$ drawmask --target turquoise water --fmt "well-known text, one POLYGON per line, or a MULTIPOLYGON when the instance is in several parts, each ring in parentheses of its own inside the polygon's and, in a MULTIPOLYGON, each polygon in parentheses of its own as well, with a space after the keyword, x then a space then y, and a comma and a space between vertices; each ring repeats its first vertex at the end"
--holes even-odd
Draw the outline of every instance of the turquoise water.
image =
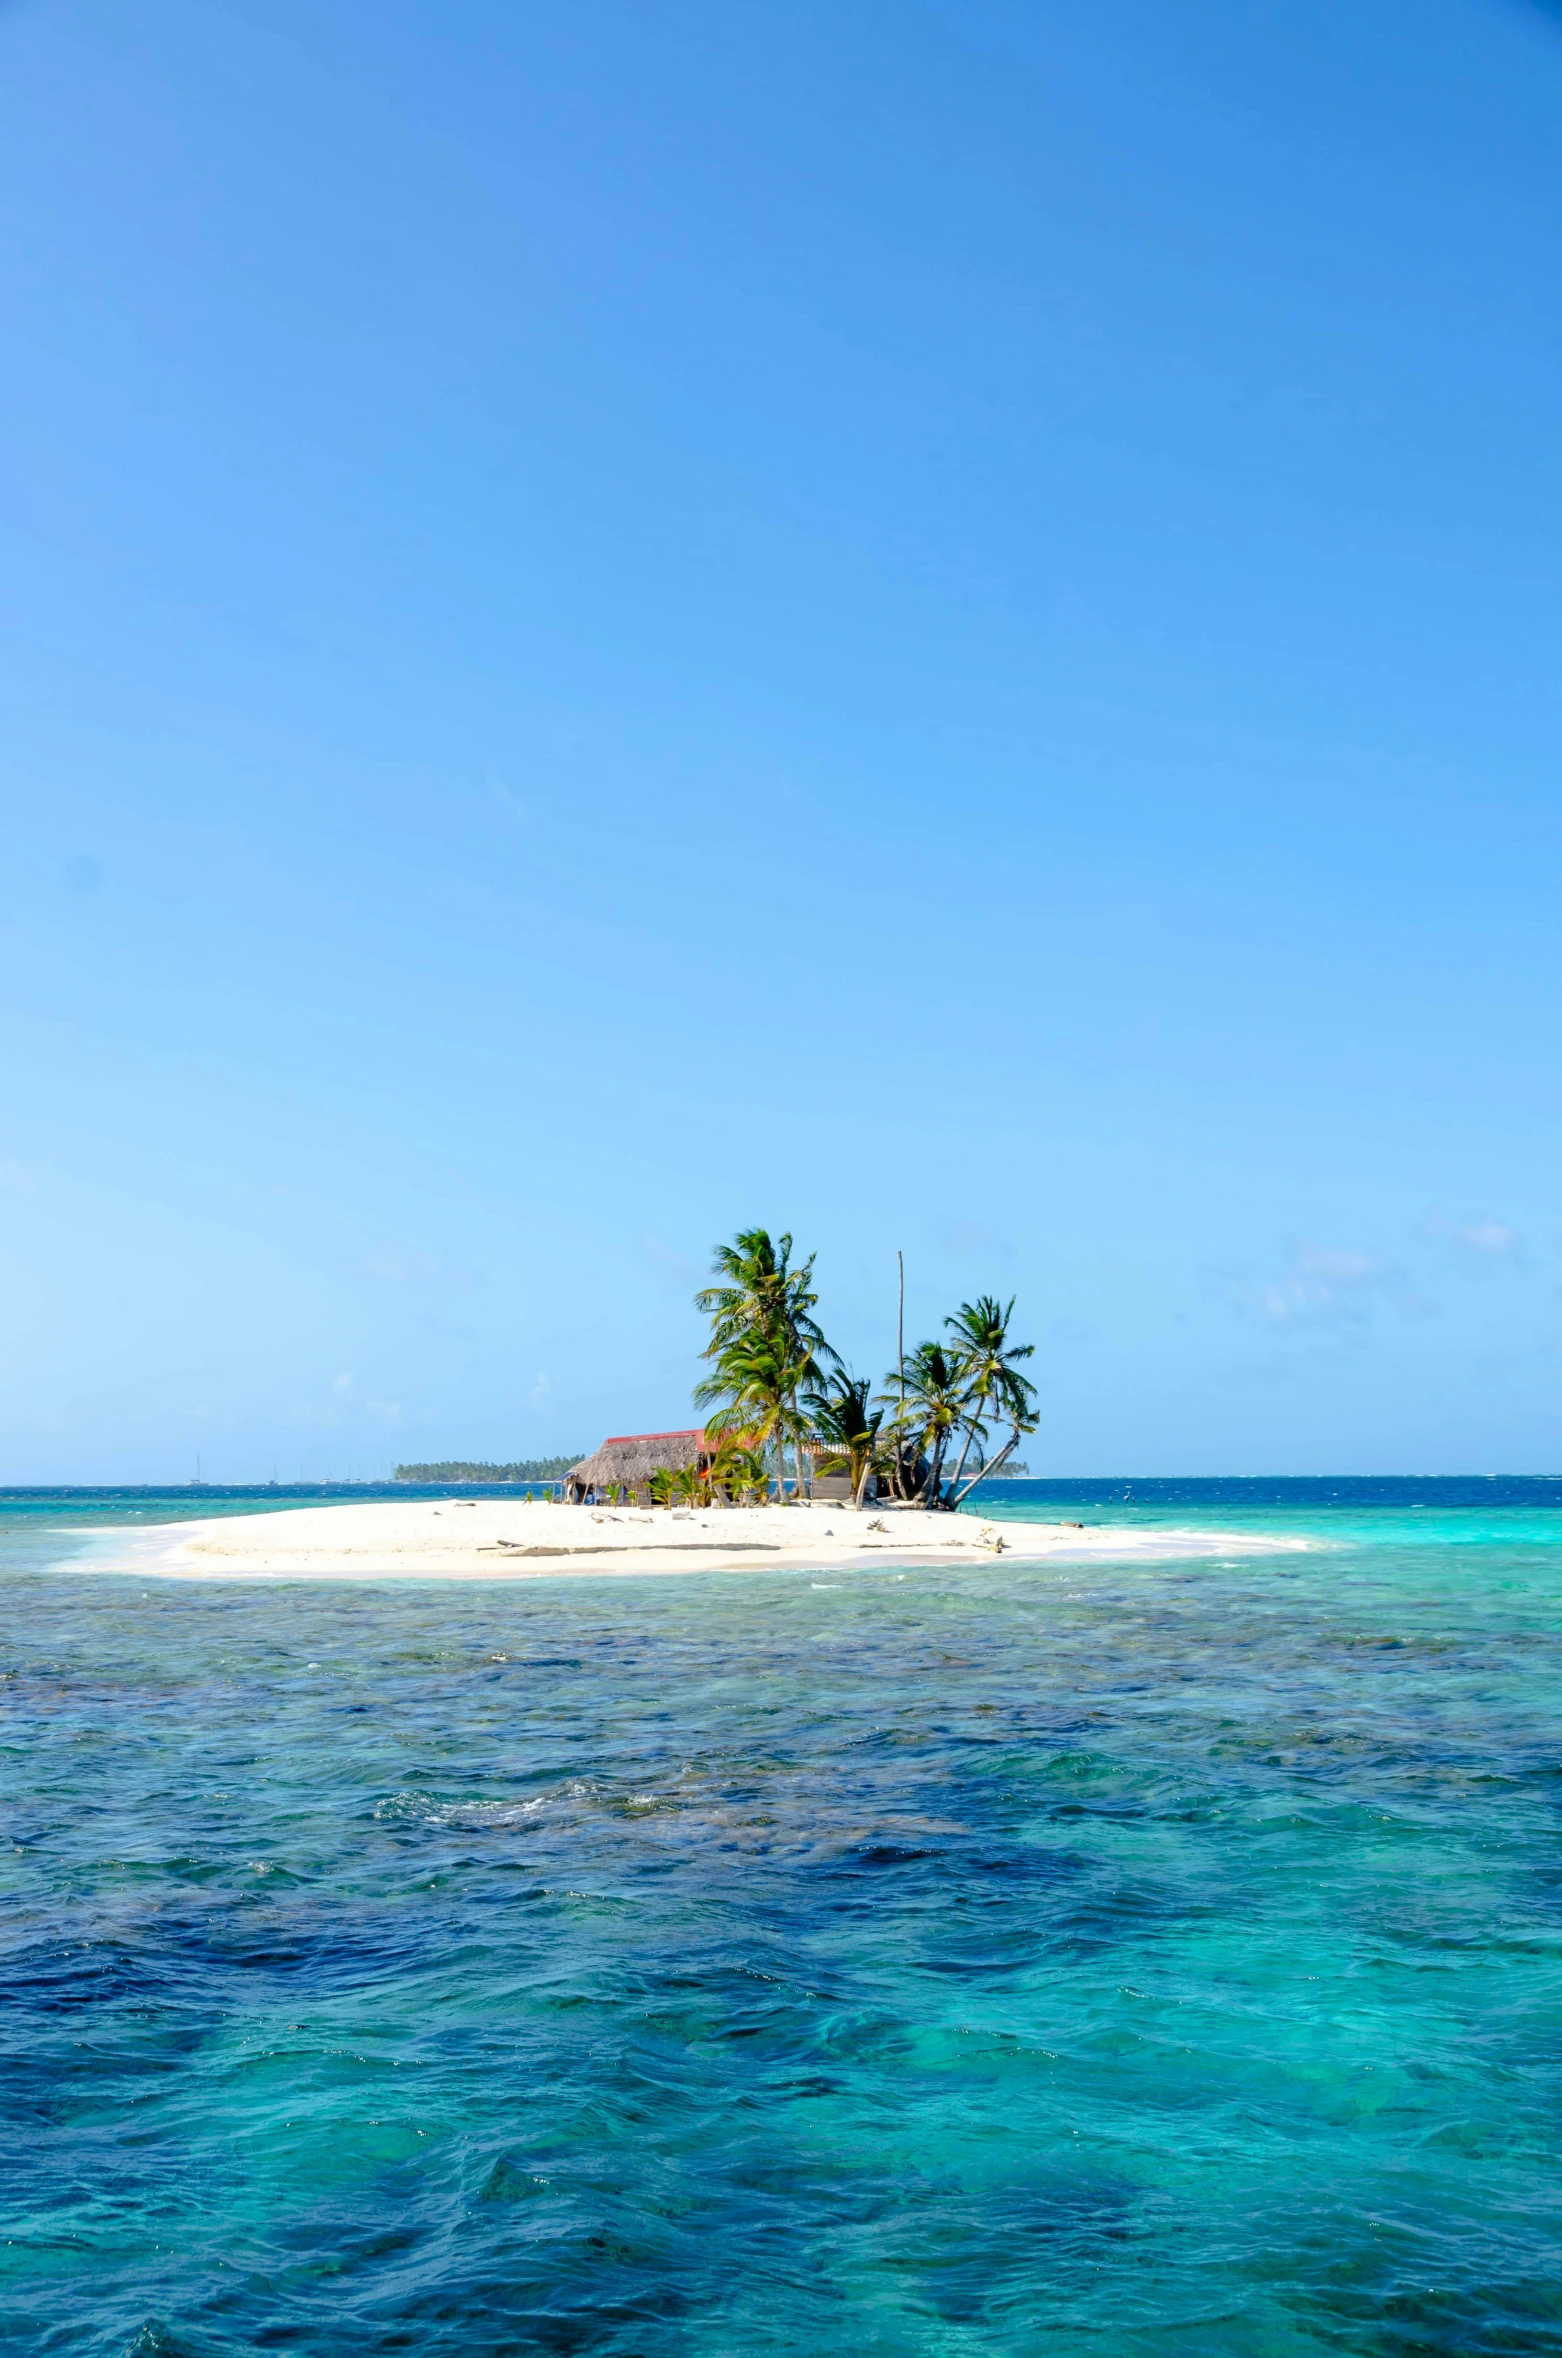
POLYGON ((204 1586, 72 1571, 72 1537, 157 1501, 0 1500, 5 1794, 1 2330, 18 2353, 609 2353, 664 2358, 856 2351, 963 2358, 1562 2352, 1558 2106, 1562 2093, 1562 1526, 1555 1485, 1120 1485, 1006 1487, 987 1511, 1306 1533, 1314 1553, 1126 1567, 1107 1562, 496 1584, 204 1586))

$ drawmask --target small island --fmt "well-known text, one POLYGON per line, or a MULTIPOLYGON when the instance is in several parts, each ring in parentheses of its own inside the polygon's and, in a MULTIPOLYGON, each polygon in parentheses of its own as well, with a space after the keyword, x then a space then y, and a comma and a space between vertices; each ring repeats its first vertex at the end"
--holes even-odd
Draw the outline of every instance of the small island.
POLYGON ((503 1466, 459 1461, 397 1468, 398 1479, 486 1484, 543 1483, 524 1497, 349 1504, 191 1522, 103 1542, 98 1567, 186 1577, 492 1578, 929 1564, 1108 1555, 1128 1559, 1247 1553, 1306 1544, 1223 1533, 986 1517, 968 1503, 977 1485, 1012 1464, 1017 1443, 1039 1425, 1036 1388, 1025 1371, 1035 1347, 1011 1339, 1014 1304, 985 1294, 958 1306, 939 1336, 906 1348, 898 1320, 896 1361, 878 1389, 848 1366, 817 1324, 813 1258, 795 1260, 791 1237, 752 1228, 716 1251, 713 1283, 695 1298, 710 1324, 705 1374, 693 1391, 704 1422, 679 1429, 612 1435, 587 1459, 537 1458, 503 1466))

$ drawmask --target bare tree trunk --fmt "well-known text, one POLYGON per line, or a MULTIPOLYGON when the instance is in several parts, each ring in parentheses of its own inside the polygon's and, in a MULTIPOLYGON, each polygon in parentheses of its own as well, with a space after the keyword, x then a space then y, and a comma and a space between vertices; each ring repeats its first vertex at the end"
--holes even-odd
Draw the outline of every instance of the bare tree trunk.
POLYGON ((899 1406, 899 1422, 895 1452, 895 1485, 897 1496, 908 1503, 914 1495, 914 1460, 909 1480, 906 1467, 904 1434, 905 1410, 904 1326, 904 1251, 897 1249, 898 1277, 897 1356, 899 1406))

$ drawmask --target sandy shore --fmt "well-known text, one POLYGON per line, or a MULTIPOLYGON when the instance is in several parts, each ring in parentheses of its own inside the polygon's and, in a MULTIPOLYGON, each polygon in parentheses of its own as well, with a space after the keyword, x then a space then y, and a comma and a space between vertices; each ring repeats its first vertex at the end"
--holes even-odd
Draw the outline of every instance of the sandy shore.
POLYGON ((1296 1548, 1306 1543, 1205 1530, 1138 1530, 1067 1523, 996 1522, 903 1510, 814 1505, 735 1510, 666 1510, 572 1507, 514 1501, 424 1501, 311 1508, 197 1521, 102 1536, 85 1561, 94 1568, 193 1578, 451 1576, 481 1579, 830 1567, 1087 1557, 1151 1560, 1296 1548))

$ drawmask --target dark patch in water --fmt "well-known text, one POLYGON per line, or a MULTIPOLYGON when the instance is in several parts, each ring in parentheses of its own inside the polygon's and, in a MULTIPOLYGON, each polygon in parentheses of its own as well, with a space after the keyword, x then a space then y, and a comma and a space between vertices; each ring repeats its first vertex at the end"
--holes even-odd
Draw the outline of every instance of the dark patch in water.
POLYGON ((621 1581, 473 1592, 290 1590, 282 1628, 276 1595, 181 1588, 143 1612, 106 1581, 18 1579, 7 1598, 10 1848, 0 2049, 9 2349, 113 2358, 581 2353, 674 2358, 880 2350, 889 2358, 1158 2358, 1562 2351, 1552 2259, 1561 2227, 1555 1929, 1562 1911, 1559 1556, 1430 1537, 1274 1566, 977 1568, 905 1585, 866 1580, 827 1599, 836 1644, 819 1645, 821 1599, 788 1579, 635 1584, 632 1640, 621 1581))

